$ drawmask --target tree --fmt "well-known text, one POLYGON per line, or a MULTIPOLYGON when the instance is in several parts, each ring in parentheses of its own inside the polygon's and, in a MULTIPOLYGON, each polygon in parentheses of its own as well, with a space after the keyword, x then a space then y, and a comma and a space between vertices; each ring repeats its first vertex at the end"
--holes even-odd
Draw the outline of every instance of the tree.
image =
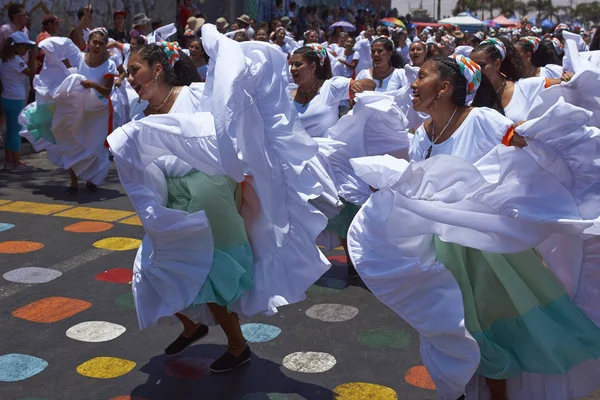
POLYGON ((528 13, 530 9, 529 5, 526 3, 522 1, 515 1, 514 6, 515 10, 519 12, 520 17, 525 17, 528 13))
POLYGON ((530 9, 537 11, 538 24, 539 23, 540 23, 544 16, 545 10, 547 10, 553 7, 552 0, 530 0, 527 4, 530 9))
POLYGON ((516 6, 516 1, 514 0, 500 0, 502 1, 498 1, 497 5, 503 15, 507 17, 510 17, 515 14, 516 6))

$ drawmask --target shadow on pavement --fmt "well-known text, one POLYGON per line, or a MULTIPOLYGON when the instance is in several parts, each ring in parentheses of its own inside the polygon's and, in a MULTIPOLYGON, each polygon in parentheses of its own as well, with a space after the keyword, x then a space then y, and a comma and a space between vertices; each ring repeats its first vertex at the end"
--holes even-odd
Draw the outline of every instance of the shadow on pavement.
POLYGON ((164 355, 153 357, 140 371, 149 375, 147 382, 131 390, 131 397, 152 400, 174 399, 181 400, 203 399, 218 400, 265 400, 275 398, 287 399, 328 400, 333 399, 333 392, 326 388, 290 378, 281 371, 283 367, 276 363, 253 354, 251 362, 229 373, 215 374, 210 372, 209 367, 213 360, 221 356, 227 350, 225 345, 206 344, 193 346, 187 349, 184 353, 171 357, 164 355), (279 394, 274 397, 268 394, 279 394))

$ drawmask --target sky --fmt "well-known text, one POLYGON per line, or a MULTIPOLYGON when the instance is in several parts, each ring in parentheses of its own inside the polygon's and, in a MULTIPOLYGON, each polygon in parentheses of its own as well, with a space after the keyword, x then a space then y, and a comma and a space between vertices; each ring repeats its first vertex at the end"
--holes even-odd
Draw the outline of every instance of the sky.
MULTIPOLYGON (((405 14, 409 12, 409 8, 418 8, 420 4, 420 0, 392 0, 392 8, 397 8, 400 14, 405 14)), ((447 16, 452 16, 452 10, 456 4, 456 0, 441 0, 441 9, 442 17, 447 16)), ((434 0, 423 0, 423 7, 429 11, 429 16, 433 15, 434 0)), ((569 5, 569 0, 553 0, 553 4, 556 6, 562 6, 569 5)), ((573 6, 579 1, 573 0, 573 6)), ((486 18, 489 18, 488 12, 486 12, 486 18)), ((582 0, 578 2, 583 2, 582 0)))

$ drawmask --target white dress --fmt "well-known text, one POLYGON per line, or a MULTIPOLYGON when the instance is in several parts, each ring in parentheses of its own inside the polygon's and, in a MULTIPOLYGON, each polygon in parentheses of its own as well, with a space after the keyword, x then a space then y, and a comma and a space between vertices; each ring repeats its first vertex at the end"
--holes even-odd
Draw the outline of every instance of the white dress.
POLYGON ((359 52, 360 60, 356 70, 358 74, 362 70, 368 69, 372 67, 371 48, 372 43, 374 38, 369 39, 362 39, 355 43, 354 50, 359 52))
POLYGON ((544 90, 546 83, 546 78, 536 77, 530 78, 522 79, 514 83, 514 91, 511 99, 508 105, 503 109, 506 116, 515 123, 521 122, 526 120, 530 109, 532 106, 536 97, 544 90))
MULTIPOLYGON (((193 168, 209 175, 225 175, 254 189, 258 197, 244 199, 254 204, 254 213, 243 215, 254 256, 254 286, 232 305, 231 310, 247 316, 259 313, 274 314, 279 306, 297 302, 306 298, 304 293, 330 266, 315 245, 316 236, 326 225, 327 219, 307 202, 320 195, 320 187, 305 167, 306 161, 317 153, 317 145, 301 128, 291 100, 281 101, 281 95, 287 95, 286 69, 288 60, 277 50, 265 43, 255 42, 237 43, 218 33, 215 26, 207 24, 202 27, 203 44, 211 59, 208 82, 183 89, 169 114, 152 116, 133 121, 111 134, 108 138, 122 182, 143 224, 146 235, 135 259, 133 289, 140 327, 145 328, 190 306, 202 287, 211 268, 214 247, 210 228, 204 211, 190 213, 167 208, 165 174, 181 175, 193 168)), ((216 323, 203 304, 197 311, 197 318, 206 325, 216 323)))
POLYGON ((545 66, 540 68, 540 77, 542 78, 546 78, 557 79, 562 77, 563 70, 563 66, 553 64, 549 64, 545 66))
MULTIPOLYGON (((408 85, 408 82, 405 71, 404 69, 394 69, 392 73, 381 82, 381 86, 379 85, 379 81, 375 80, 377 86, 375 90, 379 92, 388 92, 397 90, 403 87, 408 85)), ((364 79, 370 79, 374 80, 372 74, 370 69, 366 69, 359 72, 356 78, 357 80, 364 79)))
MULTIPOLYGON (((598 292, 595 288, 599 269, 597 240, 580 234, 598 235, 599 200, 597 193, 600 172, 595 161, 600 143, 600 130, 585 127, 592 114, 559 100, 542 116, 519 127, 519 132, 528 139, 528 147, 521 149, 498 145, 512 125, 510 120, 490 109, 474 109, 450 139, 432 148, 432 158, 422 160, 431 144, 422 127, 418 130, 410 150, 414 163, 387 157, 373 157, 351 160, 357 175, 379 190, 364 205, 351 226, 348 238, 350 255, 361 277, 375 295, 419 331, 421 339, 421 357, 443 400, 454 400, 466 391, 468 399, 486 400, 490 397, 483 378, 475 374, 481 357, 478 344, 465 327, 463 298, 455 276, 436 258, 433 236, 437 235, 440 240, 493 253, 516 253, 536 246, 577 307, 597 325, 600 321, 598 292)), ((542 375, 526 373, 507 380, 508 400, 565 400, 587 395, 600 384, 598 361, 589 360, 575 366, 565 374, 542 375)))

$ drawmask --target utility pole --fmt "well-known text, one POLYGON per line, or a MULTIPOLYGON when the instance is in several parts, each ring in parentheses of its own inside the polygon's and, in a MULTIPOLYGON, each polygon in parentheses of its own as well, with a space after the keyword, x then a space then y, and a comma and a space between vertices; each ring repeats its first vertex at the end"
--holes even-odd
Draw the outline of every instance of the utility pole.
POLYGON ((441 0, 437 0, 437 14, 438 20, 441 19, 441 0))
POLYGON ((436 8, 436 0, 433 0, 432 16, 434 21, 437 21, 437 19, 435 18, 436 14, 435 16, 436 12, 435 14, 436 8))

